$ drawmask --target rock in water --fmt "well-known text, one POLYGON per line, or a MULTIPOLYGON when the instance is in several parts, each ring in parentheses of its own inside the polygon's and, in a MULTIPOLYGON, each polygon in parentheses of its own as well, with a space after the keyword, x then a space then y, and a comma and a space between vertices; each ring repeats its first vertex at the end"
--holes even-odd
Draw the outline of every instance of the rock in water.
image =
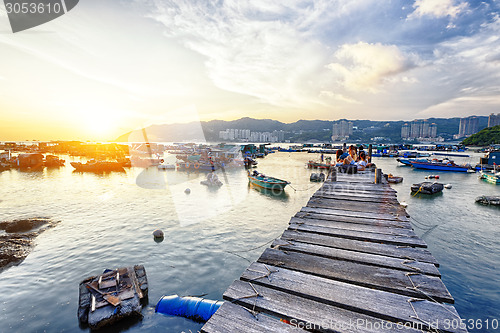
POLYGON ((30 253, 34 245, 34 239, 42 232, 54 226, 57 223, 48 218, 30 218, 11 221, 6 221, 0 222, 0 230, 4 230, 6 233, 0 236, 0 272, 8 266, 20 264, 30 253))

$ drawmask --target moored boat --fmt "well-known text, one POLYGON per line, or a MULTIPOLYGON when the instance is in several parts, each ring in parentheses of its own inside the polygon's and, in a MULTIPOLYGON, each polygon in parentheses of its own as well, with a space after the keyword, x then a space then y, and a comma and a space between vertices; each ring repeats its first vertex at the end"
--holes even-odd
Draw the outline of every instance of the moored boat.
POLYGON ((494 173, 481 172, 479 178, 487 182, 494 184, 500 184, 500 172, 494 173))
POLYGON ((175 164, 162 164, 164 163, 160 164, 156 167, 160 170, 175 170, 176 168, 175 164))
POLYGON ((421 183, 413 184, 411 187, 411 192, 415 193, 415 194, 419 193, 426 194, 435 194, 443 191, 444 185, 440 183, 434 182, 436 183, 427 182, 423 182, 421 183))
POLYGON ((500 196, 480 196, 475 199, 475 202, 484 205, 491 205, 500 206, 500 196))
POLYGON ((425 162, 419 161, 411 161, 411 166, 417 169, 437 170, 441 171, 464 172, 468 172, 468 170, 471 170, 471 166, 467 164, 462 165, 458 165, 451 161, 444 161, 440 162, 432 161, 425 162))
POLYGON ((309 162, 308 160, 307 167, 310 168, 327 169, 331 168, 333 166, 329 163, 316 162, 311 160, 309 162))
POLYGON ((422 159, 404 158, 397 158, 397 161, 405 165, 411 166, 411 162, 415 161, 424 162, 428 162, 428 160, 426 159, 422 159))
POLYGON ((120 171, 124 171, 122 163, 118 162, 106 161, 102 161, 90 160, 85 163, 77 162, 71 162, 71 164, 75 169, 75 171, 86 172, 101 172, 120 171))
POLYGON ((391 174, 390 173, 387 177, 387 181, 390 183, 401 183, 403 181, 403 177, 398 176, 394 176, 391 174))
POLYGON ((248 178, 250 183, 256 186, 266 189, 276 191, 283 191, 286 186, 291 183, 290 182, 276 178, 267 176, 256 171, 252 173, 248 172, 248 178))
POLYGON ((57 167, 64 166, 65 164, 65 160, 61 159, 57 156, 53 155, 46 155, 45 158, 44 165, 47 167, 57 167))

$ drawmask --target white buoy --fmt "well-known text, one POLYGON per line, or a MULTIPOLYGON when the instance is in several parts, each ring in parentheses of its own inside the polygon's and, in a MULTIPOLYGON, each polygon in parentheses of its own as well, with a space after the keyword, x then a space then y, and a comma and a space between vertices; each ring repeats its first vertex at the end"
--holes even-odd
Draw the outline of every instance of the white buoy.
POLYGON ((188 188, 186 188, 184 192, 184 193, 189 194, 191 193, 191 190, 188 188))
POLYGON ((449 189, 453 188, 452 187, 452 185, 451 184, 448 184, 444 185, 444 188, 449 189))
POLYGON ((406 202, 401 202, 400 205, 405 208, 409 206, 408 205, 406 202))

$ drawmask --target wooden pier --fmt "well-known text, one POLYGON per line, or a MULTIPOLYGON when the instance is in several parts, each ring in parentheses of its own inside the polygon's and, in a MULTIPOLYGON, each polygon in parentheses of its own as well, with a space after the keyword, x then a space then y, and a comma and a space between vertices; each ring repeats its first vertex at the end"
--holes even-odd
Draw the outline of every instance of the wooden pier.
POLYGON ((331 173, 322 187, 314 194, 305 207, 290 220, 289 228, 227 289, 223 296, 225 303, 200 330, 205 333, 228 332, 298 332, 303 331, 326 332, 467 332, 453 304, 454 300, 440 278, 439 264, 427 249, 426 243, 416 235, 412 228, 406 211, 398 202, 395 191, 386 183, 375 184, 375 173, 367 173, 351 175, 331 173))

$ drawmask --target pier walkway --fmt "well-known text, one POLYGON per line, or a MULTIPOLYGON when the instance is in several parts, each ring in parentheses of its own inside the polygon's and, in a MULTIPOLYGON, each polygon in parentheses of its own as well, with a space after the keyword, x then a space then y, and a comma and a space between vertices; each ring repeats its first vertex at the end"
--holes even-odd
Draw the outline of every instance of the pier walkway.
POLYGON ((398 202, 395 191, 387 183, 375 184, 374 172, 351 175, 331 173, 323 185, 290 221, 288 229, 227 289, 223 296, 225 302, 200 331, 207 333, 226 332, 298 332, 302 331, 335 332, 468 332, 461 326, 461 320, 453 304, 454 300, 440 278, 439 264, 427 249, 426 243, 416 235, 412 228, 406 211, 398 202))

